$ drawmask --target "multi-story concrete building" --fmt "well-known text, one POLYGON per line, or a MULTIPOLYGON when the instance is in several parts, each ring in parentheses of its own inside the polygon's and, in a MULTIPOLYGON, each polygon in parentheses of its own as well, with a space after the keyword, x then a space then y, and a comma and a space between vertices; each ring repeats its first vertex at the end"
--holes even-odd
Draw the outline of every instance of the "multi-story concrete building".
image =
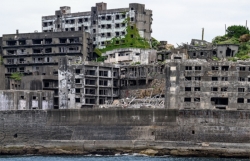
POLYGON ((170 108, 174 109, 178 108, 183 109, 237 109, 239 110, 250 109, 250 79, 249 75, 250 71, 250 61, 240 61, 236 62, 224 61, 208 61, 200 59, 194 60, 188 59, 190 60, 172 60, 168 61, 166 76, 167 74, 165 102, 166 108, 170 108))
POLYGON ((86 62, 88 61, 78 63, 76 57, 65 57, 61 58, 59 66, 59 109, 66 109, 77 108, 75 109, 90 107, 107 103, 112 103, 115 98, 116 100, 119 96, 120 85, 119 82, 119 68, 114 65, 110 64, 99 63, 93 62, 86 62))
POLYGON ((130 25, 135 24, 139 31, 140 36, 147 40, 151 40, 152 27, 151 29, 152 19, 152 11, 146 9, 144 4, 133 3, 129 4, 129 7, 125 8, 111 9, 107 9, 107 4, 102 2, 103 3, 96 3, 96 7, 91 7, 91 11, 83 12, 71 13, 71 8, 68 6, 60 7, 60 10, 55 11, 55 15, 49 16, 42 16, 42 31, 44 32, 77 31, 81 31, 83 30, 90 33, 93 39, 93 43, 95 44, 95 47, 104 48, 107 41, 108 41, 115 37, 124 36, 126 33, 127 22, 126 24, 124 20, 130 19, 130 25))
POLYGON ((54 104, 58 107, 58 68, 59 58, 67 55, 76 57, 81 60, 85 60, 92 51, 92 47, 91 43, 90 34, 82 31, 74 31, 66 33, 64 32, 40 33, 19 33, 13 34, 3 35, 2 40, 2 45, 4 62, 6 81, 6 85, 5 89, 28 90, 54 90, 55 94, 54 104), (9 79, 12 73, 22 73, 22 78, 20 81, 9 79))
POLYGON ((61 32, 49 33, 26 33, 18 34, 20 33, 13 34, 3 35, 2 39, 3 59, 4 57, 5 73, 8 75, 14 72, 19 72, 25 75, 46 75, 47 71, 42 67, 54 66, 56 72, 58 65, 58 57, 67 55, 74 56, 79 56, 85 59, 91 51, 91 46, 88 44, 90 43, 89 34, 85 32, 80 31, 78 32, 69 32, 65 33, 61 32))

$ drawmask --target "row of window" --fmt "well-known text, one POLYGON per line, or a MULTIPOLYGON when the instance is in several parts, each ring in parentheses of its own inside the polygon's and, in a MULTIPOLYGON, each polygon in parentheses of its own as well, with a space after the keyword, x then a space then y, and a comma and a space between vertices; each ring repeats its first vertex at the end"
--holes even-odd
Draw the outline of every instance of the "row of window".
MULTIPOLYGON (((35 45, 50 44, 55 43, 52 40, 52 38, 48 38, 46 39, 40 39, 24 40, 14 40, 6 41, 6 45, 10 46, 21 45, 27 45, 27 43, 27 42, 31 44, 28 44, 29 45, 35 45)), ((79 38, 75 37, 77 38, 59 38, 59 42, 62 43, 77 43, 79 42, 79 38)))
MULTIPOLYGON (((189 97, 185 97, 184 100, 184 102, 192 102, 193 99, 193 102, 200 102, 200 98, 198 97, 193 98, 189 97)), ((237 98, 237 103, 245 103, 245 99, 243 98, 237 98)), ((250 103, 250 99, 246 99, 246 102, 249 103, 250 103)))
MULTIPOLYGON (((228 87, 211 87, 211 91, 218 91, 221 90, 219 91, 224 92, 228 91, 228 87)), ((185 87, 185 91, 196 91, 201 91, 201 88, 199 87, 193 87, 193 90, 192 89, 192 87, 185 87)), ((246 91, 245 88, 238 88, 238 92, 245 92, 246 91)), ((250 92, 250 88, 247 88, 247 92, 250 92)))
MULTIPOLYGON (((223 71, 228 71, 229 70, 229 66, 211 66, 211 70, 214 71, 222 70, 223 71)), ((194 69, 193 67, 193 66, 185 66, 185 70, 189 71, 195 69, 193 70, 200 70, 203 68, 200 66, 194 66, 194 69)), ((238 71, 250 71, 250 67, 237 67, 238 71)))
MULTIPOLYGON (((228 81, 229 80, 228 77, 211 77, 211 81, 228 81)), ((184 80, 187 81, 193 81, 191 80, 200 81, 201 79, 201 77, 197 77, 199 76, 195 77, 185 77, 184 80)), ((248 78, 240 77, 239 76, 238 81, 243 82, 247 81, 250 82, 250 78, 246 77, 248 78)))

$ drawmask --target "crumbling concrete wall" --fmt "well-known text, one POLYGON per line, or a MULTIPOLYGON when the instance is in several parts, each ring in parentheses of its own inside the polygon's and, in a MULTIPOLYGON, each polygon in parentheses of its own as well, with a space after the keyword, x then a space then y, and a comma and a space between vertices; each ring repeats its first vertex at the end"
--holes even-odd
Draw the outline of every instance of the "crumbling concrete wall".
MULTIPOLYGON (((6 82, 5 77, 5 70, 3 69, 5 69, 3 65, 2 66, 0 61, 0 90, 5 90, 6 86, 5 85, 5 80, 6 82)), ((1 53, 0 56, 1 58, 1 53)))
POLYGON ((15 90, 1 90, 0 93, 0 110, 25 110, 40 109, 45 110, 49 109, 53 109, 53 105, 54 105, 53 101, 54 93, 53 91, 41 91, 15 90))
POLYGON ((107 60, 105 60, 105 63, 114 63, 118 64, 127 65, 136 63, 143 64, 148 64, 156 62, 156 56, 157 58, 156 50, 150 49, 131 48, 122 48, 120 49, 115 49, 111 51, 106 51, 108 52, 103 53, 103 56, 107 56, 107 60))
POLYGON ((132 98, 134 97, 138 99, 141 99, 149 97, 153 97, 158 95, 160 97, 164 97, 165 93, 165 88, 166 90, 165 83, 165 78, 161 79, 153 79, 148 85, 140 87, 141 88, 137 88, 131 87, 126 89, 122 89, 120 94, 120 98, 132 98))

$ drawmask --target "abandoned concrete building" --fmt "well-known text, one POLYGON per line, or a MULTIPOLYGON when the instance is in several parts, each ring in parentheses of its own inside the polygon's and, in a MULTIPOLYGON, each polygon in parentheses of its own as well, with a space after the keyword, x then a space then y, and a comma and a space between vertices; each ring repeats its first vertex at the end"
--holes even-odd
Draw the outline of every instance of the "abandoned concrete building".
POLYGON ((120 84, 119 77, 119 67, 114 66, 116 65, 102 63, 90 62, 84 61, 86 62, 77 63, 77 59, 74 57, 65 57, 61 59, 59 66, 59 109, 71 109, 88 108, 93 106, 107 103, 107 101, 113 102, 113 100, 119 97, 120 84))
POLYGON ((188 60, 169 60, 167 64, 167 68, 166 73, 167 77, 166 84, 166 89, 165 104, 166 108, 174 109, 178 108, 183 109, 234 109, 241 110, 250 109, 249 102, 250 104, 250 79, 249 75, 250 69, 250 61, 240 61, 236 62, 224 61, 208 61, 200 59, 194 60, 190 59, 188 60))
POLYGON ((57 72, 58 61, 58 57, 68 55, 75 56, 79 56, 83 57, 83 60, 87 58, 92 49, 90 43, 89 34, 85 32, 79 31, 81 32, 71 32, 65 33, 61 32, 51 33, 19 33, 13 34, 3 35, 2 40, 2 44, 4 63, 6 69, 5 73, 8 74, 15 72, 25 73, 23 75, 32 75, 34 74, 41 75, 47 72, 40 67, 49 66, 54 66, 57 72))
POLYGON ((55 15, 49 16, 42 16, 42 32, 78 31, 85 31, 90 33, 93 40, 94 47, 103 48, 105 47, 105 43, 115 37, 122 36, 126 35, 126 29, 127 25, 124 21, 128 18, 130 18, 130 23, 135 24, 139 31, 140 36, 147 40, 151 40, 152 27, 151 29, 152 19, 152 10, 146 10, 144 4, 133 3, 129 4, 129 7, 125 8, 111 9, 107 9, 107 4, 102 2, 103 3, 96 3, 96 7, 91 7, 91 11, 83 12, 71 13, 71 7, 67 6, 60 7, 60 10, 55 11, 55 15))
POLYGON ((137 63, 138 64, 148 64, 156 62, 156 50, 152 49, 148 49, 132 48, 121 48, 119 49, 115 49, 104 53, 101 55, 107 57, 107 59, 105 61, 105 63, 112 63, 124 65, 128 65, 137 63))
POLYGON ((5 89, 24 90, 53 90, 55 93, 55 97, 54 102, 55 106, 58 106, 58 64, 59 58, 66 55, 78 57, 81 57, 81 60, 86 59, 93 50, 91 43, 90 34, 82 31, 75 31, 64 33, 65 32, 42 33, 20 33, 16 32, 18 33, 14 34, 3 35, 2 40, 2 49, 4 61, 3 62, 5 69, 4 69, 6 80, 5 89), (9 79, 12 74, 17 72, 23 74, 21 81, 17 80, 9 79))
POLYGON ((22 90, 0 90, 0 110, 26 110, 39 109, 44 110, 49 109, 53 109, 53 105, 54 105, 53 101, 54 97, 54 92, 52 91, 46 91, 22 90))

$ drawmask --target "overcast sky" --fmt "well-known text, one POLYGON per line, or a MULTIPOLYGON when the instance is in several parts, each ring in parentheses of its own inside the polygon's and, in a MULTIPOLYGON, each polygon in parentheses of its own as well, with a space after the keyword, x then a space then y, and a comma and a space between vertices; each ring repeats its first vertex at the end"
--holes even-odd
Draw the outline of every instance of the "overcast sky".
MULTIPOLYGON (((153 10, 153 23, 152 27, 153 31, 152 36, 159 40, 165 40, 176 46, 176 43, 189 42, 192 38, 201 39, 202 28, 205 27, 205 40, 210 41, 217 35, 223 35, 224 33, 225 23, 227 26, 234 25, 246 25, 246 20, 250 20, 250 0, 106 0, 108 9, 128 7, 129 3, 140 3, 145 4, 146 8, 153 10)), ((41 16, 54 15, 55 11, 59 9, 60 6, 71 6, 71 12, 77 12, 90 11, 91 7, 96 5, 94 4, 101 1, 85 0, 1 0, 0 5, 1 5, 0 16, 0 35, 5 34, 13 34, 18 28, 20 33, 29 33, 37 30, 41 33, 41 16)))

